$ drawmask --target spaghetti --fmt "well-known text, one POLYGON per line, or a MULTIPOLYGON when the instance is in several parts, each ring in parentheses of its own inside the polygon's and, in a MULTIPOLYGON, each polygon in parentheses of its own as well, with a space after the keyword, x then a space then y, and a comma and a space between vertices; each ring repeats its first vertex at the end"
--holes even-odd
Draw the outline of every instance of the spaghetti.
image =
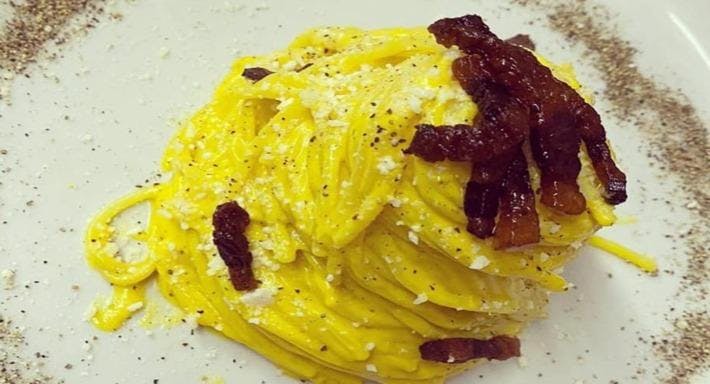
MULTIPOLYGON (((216 91, 212 101, 188 120, 171 140, 162 159, 162 170, 172 176, 166 183, 139 191, 110 205, 91 221, 86 237, 87 260, 115 287, 111 302, 94 313, 91 321, 100 329, 115 330, 142 306, 144 285, 154 276, 163 295, 192 319, 263 354, 293 376, 319 383, 360 383, 366 379, 387 383, 438 383, 478 361, 454 365, 423 360, 418 347, 432 339, 461 338, 487 339, 516 335, 527 322, 544 315, 548 291, 563 291, 567 284, 555 271, 571 259, 575 250, 601 227, 614 223, 613 209, 605 202, 586 153, 581 154, 582 169, 578 181, 588 209, 578 216, 562 215, 537 202, 540 224, 540 242, 521 249, 503 250, 466 232, 467 218, 463 210, 463 192, 470 175, 470 164, 449 162, 431 163, 403 153, 418 124, 446 125, 472 121, 478 109, 452 76, 451 63, 461 53, 438 44, 424 28, 401 28, 366 31, 354 28, 313 29, 296 38, 287 49, 263 56, 239 58, 216 91), (250 223, 246 230, 259 287, 251 291, 236 291, 212 241, 212 215, 218 205, 234 200, 249 213, 250 223), (114 217, 141 202, 150 205, 150 220, 133 238, 146 246, 147 256, 137 260, 123 260, 115 242, 114 217), (264 69, 250 78, 241 75, 249 68, 264 69)), ((556 66, 540 59, 559 79, 580 90, 570 66, 556 66)), ((530 168, 532 189, 539 190, 540 173, 530 168)))

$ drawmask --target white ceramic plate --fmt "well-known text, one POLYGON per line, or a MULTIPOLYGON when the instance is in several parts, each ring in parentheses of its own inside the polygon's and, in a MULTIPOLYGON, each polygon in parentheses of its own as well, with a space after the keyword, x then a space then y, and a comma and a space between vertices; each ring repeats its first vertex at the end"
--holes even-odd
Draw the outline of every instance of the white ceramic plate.
MULTIPOLYGON (((578 51, 561 49, 561 37, 539 25, 525 24, 541 15, 494 0, 486 1, 366 0, 268 1, 261 3, 234 1, 173 0, 117 3, 124 20, 102 22, 97 29, 65 49, 63 58, 48 65, 29 79, 19 78, 12 84, 12 106, 0 105, 0 148, 9 150, 0 159, 0 168, 12 168, 0 178, 0 227, 0 269, 16 270, 19 286, 12 291, 0 291, 0 313, 26 328, 26 354, 46 353, 44 371, 72 383, 192 383, 198 383, 204 375, 222 376, 227 383, 294 383, 265 360, 245 348, 200 329, 192 336, 187 328, 157 330, 150 336, 134 322, 115 334, 100 333, 83 320, 83 314, 97 293, 109 294, 109 287, 84 263, 81 238, 87 219, 107 202, 127 192, 155 172, 165 143, 179 122, 206 101, 236 55, 265 52, 284 46, 298 33, 311 26, 349 24, 365 27, 428 24, 439 16, 478 13, 486 16, 502 37, 525 31, 538 42, 538 50, 553 60, 574 62, 584 83, 595 91, 604 88, 578 51)), ((567 276, 577 287, 568 293, 551 297, 550 319, 533 324, 522 337, 527 366, 511 361, 488 364, 455 379, 452 383, 565 383, 656 382, 659 360, 647 344, 637 342, 637 337, 658 334, 671 327, 663 318, 671 305, 681 310, 685 303, 672 301, 680 277, 662 274, 654 279, 606 254, 586 247, 567 271, 567 276)), ((682 88, 706 118, 710 112, 710 25, 706 20, 710 7, 706 0, 676 2, 604 0, 604 4, 615 13, 623 35, 640 48, 638 65, 664 82, 682 88)), ((682 268, 684 255, 662 236, 683 226, 687 214, 677 206, 671 218, 662 200, 671 200, 672 180, 661 183, 647 166, 643 151, 620 150, 620 164, 631 174, 630 201, 619 208, 620 216, 636 216, 636 222, 605 230, 603 234, 657 257, 663 268, 682 268)), ((607 123, 615 148, 638 148, 646 144, 642 135, 607 123)), ((695 378, 696 383, 709 383, 707 376, 695 378)))

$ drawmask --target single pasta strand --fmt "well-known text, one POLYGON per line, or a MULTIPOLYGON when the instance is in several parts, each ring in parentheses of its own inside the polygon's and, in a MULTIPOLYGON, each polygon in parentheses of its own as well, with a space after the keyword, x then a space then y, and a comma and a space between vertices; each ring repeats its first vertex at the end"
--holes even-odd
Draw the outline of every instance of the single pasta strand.
POLYGON ((588 244, 614 255, 621 259, 626 261, 638 267, 644 271, 650 273, 655 273, 657 270, 657 262, 652 258, 634 251, 616 242, 597 236, 593 236, 588 240, 588 244))

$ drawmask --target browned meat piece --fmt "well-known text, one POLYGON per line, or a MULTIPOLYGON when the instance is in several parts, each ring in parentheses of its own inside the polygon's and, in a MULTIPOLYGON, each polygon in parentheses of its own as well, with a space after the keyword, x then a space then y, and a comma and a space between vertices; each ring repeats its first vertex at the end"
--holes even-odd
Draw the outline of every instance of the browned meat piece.
MULTIPOLYGON (((545 67, 527 50, 505 42, 494 35, 479 16, 470 15, 459 18, 438 20, 428 28, 444 46, 456 45, 479 63, 486 69, 486 81, 478 86, 488 86, 490 82, 502 87, 514 98, 527 105, 530 111, 530 124, 531 136, 542 129, 548 132, 539 132, 540 142, 545 147, 545 136, 553 139, 546 146, 553 149, 562 148, 566 155, 561 155, 562 159, 552 160, 554 166, 549 162, 541 169, 547 181, 543 188, 543 202, 566 213, 575 214, 583 211, 581 197, 575 184, 579 166, 569 153, 581 137, 586 145, 597 174, 604 188, 604 196, 610 204, 618 204, 626 199, 626 178, 616 166, 609 153, 604 129, 597 113, 568 85, 554 77, 549 69, 545 67), (564 130, 570 134, 551 134, 550 130, 564 130), (560 125, 574 125, 574 129, 566 129, 560 125)), ((474 80, 467 80, 457 77, 466 90, 469 81, 478 82, 480 77, 473 78, 463 74, 459 76, 474 80)), ((458 70, 455 64, 454 73, 458 70)))
POLYGON ((501 183, 504 176, 512 159, 513 154, 500 156, 488 161, 475 164, 472 164, 471 175, 466 187, 464 198, 464 211, 468 219, 467 230, 473 234, 480 238, 486 238, 492 236, 495 225, 495 219, 498 213, 499 202, 502 191, 501 183))
POLYGON ((480 238, 485 238, 490 237, 493 233, 495 225, 495 219, 497 215, 500 196, 501 192, 501 188, 498 182, 487 184, 480 184, 474 181, 469 181, 466 187, 464 201, 464 210, 468 220, 467 230, 471 233, 480 238))
POLYGON ((539 231, 539 221, 535 205, 535 196, 531 187, 526 159, 521 149, 519 150, 507 168, 507 172, 502 182, 502 190, 499 211, 499 215, 494 234, 494 243, 496 248, 500 249, 524 245, 538 242, 540 238, 539 231))
POLYGON ((497 336, 488 340, 484 340, 461 338, 455 338, 436 340, 426 342, 419 347, 422 359, 430 361, 453 364, 463 363, 475 359, 485 358, 489 360, 505 360, 514 357, 520 356, 520 343, 518 338, 507 336, 497 336))
POLYGON ((494 233, 496 247, 502 248, 539 242, 539 225, 525 157, 519 149, 527 139, 541 174, 541 202, 562 213, 573 215, 585 212, 586 202, 576 181, 582 166, 579 159, 580 145, 584 143, 597 175, 602 184, 604 197, 610 204, 618 204, 626 200, 626 177, 616 166, 606 142, 606 135, 598 114, 584 99, 565 83, 556 79, 548 68, 542 65, 533 54, 522 46, 533 47, 525 36, 518 36, 508 41, 500 40, 477 15, 438 20, 428 28, 439 43, 447 47, 456 46, 466 54, 453 62, 452 70, 455 77, 480 109, 473 124, 436 127, 431 125, 419 125, 407 152, 429 161, 467 161, 472 163, 472 174, 465 191, 464 210, 469 220, 468 231, 483 239, 494 233))
POLYGON ((250 222, 249 214, 241 207, 236 202, 232 201, 218 206, 213 215, 213 241, 217 248, 220 256, 228 267, 231 282, 236 290, 242 291, 256 289, 259 283, 254 276, 251 265, 253 258, 249 250, 249 245, 245 233, 246 229, 250 222))

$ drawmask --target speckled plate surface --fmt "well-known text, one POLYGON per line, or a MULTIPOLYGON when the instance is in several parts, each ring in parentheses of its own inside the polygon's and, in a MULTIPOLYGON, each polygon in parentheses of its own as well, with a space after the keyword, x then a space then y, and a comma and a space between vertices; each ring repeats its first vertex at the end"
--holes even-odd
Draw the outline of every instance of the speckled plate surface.
MULTIPOLYGON (((206 376, 222 377, 228 383, 294 383, 268 362, 247 349, 201 329, 192 334, 185 326, 148 333, 134 322, 115 334, 100 333, 83 320, 84 313, 98 293, 109 294, 109 287, 84 262, 81 238, 87 219, 105 203, 125 193, 155 173, 164 145, 179 122, 208 100, 213 89, 237 55, 266 52, 286 45, 298 32, 315 25, 349 24, 365 27, 427 24, 439 16, 478 13, 484 15, 502 37, 525 31, 537 42, 539 51, 556 62, 574 62, 582 82, 593 91, 603 92, 606 84, 582 50, 565 42, 563 35, 549 29, 542 11, 498 1, 445 0, 273 1, 258 2, 181 0, 163 1, 118 1, 109 8, 124 15, 121 20, 102 20, 94 30, 64 47, 62 58, 33 69, 31 78, 19 77, 10 83, 12 105, 0 104, 0 255, 0 269, 15 271, 16 287, 0 291, 0 314, 25 329, 26 344, 21 351, 29 362, 42 361, 41 371, 70 383, 198 383, 206 376)), ((630 174, 630 200, 618 209, 623 223, 602 233, 657 258, 663 272, 653 278, 605 253, 586 247, 565 273, 576 286, 566 294, 552 296, 549 320, 535 322, 522 336, 524 360, 488 364, 454 379, 451 383, 666 383, 667 371, 651 343, 676 330, 675 314, 708 306, 707 300, 698 302, 689 294, 678 295, 686 262, 683 242, 676 235, 689 229, 694 217, 678 194, 676 179, 648 165, 647 151, 650 139, 632 126, 622 123, 608 112, 602 92, 597 99, 622 167, 630 174)), ((707 126, 710 104, 710 4, 706 0, 600 1, 610 11, 621 35, 639 49, 636 63, 642 71, 686 94, 707 126)), ((710 383, 710 376, 701 374, 686 383, 710 383)))

